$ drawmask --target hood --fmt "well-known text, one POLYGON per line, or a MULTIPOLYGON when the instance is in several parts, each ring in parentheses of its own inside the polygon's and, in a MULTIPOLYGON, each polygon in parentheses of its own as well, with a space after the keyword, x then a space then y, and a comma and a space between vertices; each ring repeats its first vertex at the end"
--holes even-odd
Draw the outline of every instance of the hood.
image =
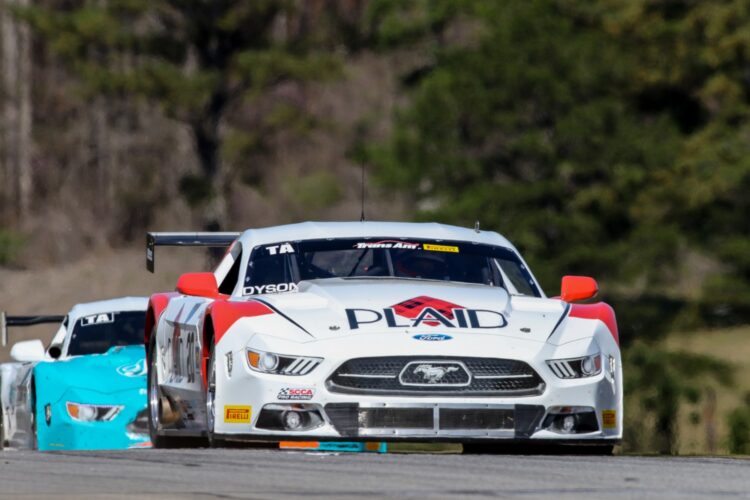
POLYGON ((297 293, 266 295, 258 298, 318 339, 327 339, 348 334, 371 333, 406 333, 430 335, 491 334, 542 342, 546 341, 566 311, 566 304, 560 300, 517 296, 512 297, 502 288, 479 285, 413 280, 381 279, 359 279, 332 279, 301 282, 297 293))
MULTIPOLYGON (((112 393, 132 389, 146 388, 146 375, 145 350, 143 345, 113 347, 104 354, 97 354, 77 356, 63 360, 39 363, 35 368, 36 383, 38 388, 44 386, 47 391, 61 394, 69 388, 81 388, 102 393, 112 393)), ((56 400, 53 396, 49 400, 56 400)))

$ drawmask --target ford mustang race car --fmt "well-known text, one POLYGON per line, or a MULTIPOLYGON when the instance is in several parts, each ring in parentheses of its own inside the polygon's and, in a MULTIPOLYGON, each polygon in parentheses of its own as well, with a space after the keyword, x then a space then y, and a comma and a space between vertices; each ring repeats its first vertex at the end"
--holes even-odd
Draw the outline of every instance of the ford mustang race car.
MULTIPOLYGON (((40 340, 34 340, 16 343, 10 351, 16 363, 1 364, 3 399, 4 443, 14 447, 27 447, 45 450, 117 449, 150 446, 147 430, 146 377, 145 353, 142 336, 148 299, 144 297, 130 297, 75 305, 62 321, 46 352, 40 340)), ((9 323, 14 327, 22 323, 9 323)))
POLYGON ((589 277, 564 276, 560 298, 547 298, 520 254, 508 240, 496 233, 436 224, 365 222, 307 223, 230 233, 148 233, 147 238, 147 266, 153 271, 156 245, 229 246, 214 273, 191 273, 180 276, 176 292, 152 295, 146 321, 150 434, 155 447, 177 445, 185 438, 205 436, 213 446, 229 440, 440 441, 471 443, 556 443, 588 447, 607 454, 622 437, 622 379, 617 327, 612 309, 604 303, 577 304, 597 294, 597 283, 589 277))

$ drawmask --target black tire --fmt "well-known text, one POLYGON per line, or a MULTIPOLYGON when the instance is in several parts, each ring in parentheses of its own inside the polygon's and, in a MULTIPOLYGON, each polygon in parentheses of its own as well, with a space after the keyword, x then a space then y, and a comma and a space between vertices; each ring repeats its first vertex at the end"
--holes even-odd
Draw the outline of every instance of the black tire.
POLYGON ((38 450, 38 442, 37 427, 38 423, 36 407, 36 397, 35 382, 33 377, 30 382, 30 386, 29 401, 30 405, 29 414, 29 445, 31 450, 38 450))
POLYGON ((162 407, 164 399, 159 389, 157 380, 158 372, 157 368, 158 356, 155 341, 155 326, 152 332, 148 353, 147 388, 148 424, 149 434, 153 448, 192 448, 204 446, 204 441, 200 438, 188 436, 165 436, 159 434, 161 418, 163 414, 162 407))
POLYGON ((209 338, 207 342, 210 342, 208 364, 207 362, 206 385, 206 427, 209 447, 214 448, 227 447, 227 442, 214 433, 216 417, 215 399, 216 381, 214 346, 213 338, 209 338))
POLYGON ((0 401, 0 451, 4 449, 5 445, 5 436, 4 419, 4 415, 2 405, 0 401))

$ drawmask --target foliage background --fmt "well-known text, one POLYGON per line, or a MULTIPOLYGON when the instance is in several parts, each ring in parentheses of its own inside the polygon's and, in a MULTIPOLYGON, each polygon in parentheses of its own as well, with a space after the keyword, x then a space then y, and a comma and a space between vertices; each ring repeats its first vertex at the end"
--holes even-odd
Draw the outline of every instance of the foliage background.
MULTIPOLYGON (((750 444, 745 365, 700 350, 689 352, 673 332, 711 332, 750 323, 750 107, 750 4, 744 1, 640 0, 510 0, 496 3, 476 0, 148 1, 142 0, 54 1, 3 0, 2 5, 2 191, 0 195, 0 266, 18 269, 66 265, 108 249, 140 245, 145 229, 239 228, 308 219, 356 219, 359 215, 359 166, 368 168, 368 218, 434 220, 501 231, 521 249, 550 296, 555 294, 562 274, 590 274, 600 281, 603 297, 617 309, 625 353, 629 410, 625 450, 677 453, 684 432, 706 432, 705 451, 748 452, 750 444), (716 393, 728 415, 715 415, 716 393)), ((747 345, 742 333, 731 340, 747 345)))

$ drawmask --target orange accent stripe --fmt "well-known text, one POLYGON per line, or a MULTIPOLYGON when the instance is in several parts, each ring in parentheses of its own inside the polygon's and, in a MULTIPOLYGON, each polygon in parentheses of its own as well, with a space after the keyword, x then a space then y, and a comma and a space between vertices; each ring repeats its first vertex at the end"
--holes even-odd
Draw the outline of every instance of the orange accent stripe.
POLYGON ((321 443, 314 441, 309 442, 301 441, 281 441, 279 444, 280 449, 315 449, 319 447, 321 443))

